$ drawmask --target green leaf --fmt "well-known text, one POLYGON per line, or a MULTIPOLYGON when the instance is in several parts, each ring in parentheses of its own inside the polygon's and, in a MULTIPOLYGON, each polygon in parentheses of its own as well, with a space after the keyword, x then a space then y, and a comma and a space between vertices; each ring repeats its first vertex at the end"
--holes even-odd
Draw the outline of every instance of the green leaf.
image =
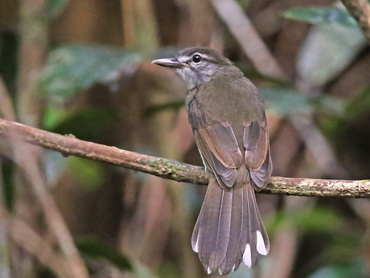
POLYGON ((64 10, 69 2, 69 0, 47 0, 45 4, 45 13, 47 18, 49 19, 54 18, 61 14, 64 10))
POLYGON ((63 134, 72 134, 78 138, 84 140, 96 140, 96 138, 100 136, 104 136, 104 130, 113 122, 117 121, 118 117, 115 113, 115 111, 110 109, 104 109, 90 108, 77 111, 67 117, 62 113, 58 111, 52 112, 54 114, 44 118, 48 120, 48 124, 56 124, 50 126, 49 131, 56 133, 63 134))
POLYGON ((344 119, 345 120, 350 124, 355 121, 359 118, 366 113, 369 113, 370 107, 370 87, 365 87, 361 92, 357 94, 351 99, 350 99, 344 119))
POLYGON ((258 89, 266 103, 266 107, 269 112, 284 116, 288 116, 293 114, 302 113, 311 113, 315 111, 322 111, 329 114, 341 114, 345 109, 344 102, 339 100, 332 97, 324 96, 313 96, 305 95, 291 88, 281 87, 271 87, 263 88, 263 87, 258 89))
POLYGON ((305 210, 299 213, 299 215, 295 215, 295 221, 300 229, 309 233, 319 232, 324 233, 330 233, 337 230, 341 224, 341 219, 337 212, 331 209, 325 208, 317 207, 311 210, 305 210))
POLYGON ((135 70, 141 58, 137 53, 128 50, 96 45, 66 45, 53 50, 49 55, 46 65, 41 74, 39 82, 40 87, 45 93, 57 95, 64 97, 68 97, 72 96, 79 91, 86 89, 96 83, 102 83, 112 87, 116 86, 120 80, 124 75, 131 75, 135 70))
POLYGON ((277 214, 271 222, 267 226, 269 231, 275 233, 278 231, 288 223, 290 223, 297 227, 300 231, 308 234, 313 233, 329 234, 339 229, 342 224, 340 216, 337 212, 332 209, 327 208, 319 206, 311 209, 307 209, 297 212, 293 211, 289 213, 281 213, 277 214))
POLYGON ((71 157, 69 161, 69 165, 73 175, 77 180, 88 188, 92 189, 101 186, 104 180, 104 172, 102 164, 96 161, 81 158, 77 157, 71 157))
POLYGON ((57 106, 52 103, 48 103, 50 104, 46 106, 45 112, 43 118, 43 128, 49 130, 53 129, 64 121, 70 113, 64 108, 57 106))
POLYGON ((150 271, 150 269, 143 264, 138 261, 134 261, 133 264, 133 272, 135 273, 135 277, 140 278, 157 278, 157 276, 150 271))
POLYGON ((177 110, 184 106, 185 103, 184 100, 173 100, 175 101, 171 101, 161 104, 155 104, 149 107, 144 111, 143 116, 145 118, 149 118, 158 113, 163 111, 170 110, 177 110))
POLYGON ((95 239, 87 238, 83 239, 76 240, 76 245, 79 250, 88 256, 95 259, 105 259, 107 260, 122 270, 131 271, 133 270, 133 266, 130 260, 125 256, 119 252, 105 244, 95 239))
POLYGON ((314 24, 339 24, 346 27, 354 28, 358 28, 358 25, 355 19, 349 14, 347 10, 340 7, 333 7, 325 6, 319 7, 312 6, 308 7, 298 7, 292 8, 283 12, 282 16, 289 19, 306 22, 314 24))
POLYGON ((339 136, 343 136, 345 134, 351 134, 350 130, 356 126, 354 123, 361 121, 361 118, 366 117, 366 115, 370 110, 370 86, 364 89, 354 97, 348 100, 344 112, 338 115, 333 115, 333 117, 328 117, 321 121, 320 126, 323 131, 329 136, 327 137, 335 138, 339 136))
POLYGON ((287 81, 283 81, 283 80, 265 75, 260 72, 254 67, 250 64, 245 62, 239 62, 241 63, 236 62, 235 64, 245 75, 246 76, 251 79, 258 79, 262 80, 265 84, 271 84, 271 86, 284 86, 288 87, 291 83, 287 81))
POLYGON ((157 278, 147 267, 138 261, 129 258, 113 248, 98 240, 94 238, 85 238, 83 239, 77 239, 76 244, 77 248, 83 253, 89 257, 93 259, 104 259, 108 261, 114 265, 122 270, 132 272, 134 277, 141 278, 157 278))
POLYGON ((329 96, 324 96, 320 95, 322 96, 317 96, 316 98, 312 98, 312 102, 315 107, 315 109, 323 113, 323 114, 338 115, 343 115, 345 112, 347 108, 347 101, 345 101, 341 99, 329 96))
POLYGON ((300 79, 314 87, 321 87, 341 73, 350 64, 351 64, 361 50, 367 45, 363 35, 359 29, 347 28, 340 25, 319 25, 311 28, 306 38, 298 55, 297 62, 297 71, 300 79))
POLYGON ((268 111, 276 114, 285 116, 298 113, 310 113, 313 111, 311 106, 307 98, 303 95, 299 93, 295 92, 291 89, 285 88, 277 88, 274 87, 270 88, 258 88, 261 95, 266 102, 266 106, 268 111))
POLYGON ((347 262, 343 264, 329 264, 317 270, 312 274, 307 277, 312 278, 336 278, 359 277, 364 277, 363 272, 365 266, 364 262, 359 260, 355 260, 352 258, 348 260, 347 261, 347 262))

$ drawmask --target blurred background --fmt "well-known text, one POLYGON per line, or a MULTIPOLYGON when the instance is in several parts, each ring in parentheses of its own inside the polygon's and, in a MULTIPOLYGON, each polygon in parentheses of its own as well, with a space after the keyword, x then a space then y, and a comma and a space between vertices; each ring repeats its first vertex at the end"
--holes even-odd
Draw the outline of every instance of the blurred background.
MULTIPOLYGON (((232 60, 258 87, 266 103, 271 140, 275 176, 341 179, 370 179, 370 51, 356 22, 339 2, 323 0, 207 0, 78 0, 0 0, 0 117, 61 134, 70 134, 81 139, 138 152, 201 165, 184 109, 185 87, 172 71, 152 65, 151 59, 173 56, 179 49, 189 46, 211 46, 232 60)), ((118 167, 29 146, 1 137, 0 144, 0 277, 92 277, 96 278, 145 277, 220 277, 217 273, 207 276, 190 245, 191 233, 203 199, 204 186, 179 183, 118 167)), ((257 266, 250 271, 243 266, 229 277, 270 277, 274 278, 297 277, 370 277, 370 203, 365 199, 311 198, 258 194, 258 203, 272 243, 270 255, 259 259, 257 266)))

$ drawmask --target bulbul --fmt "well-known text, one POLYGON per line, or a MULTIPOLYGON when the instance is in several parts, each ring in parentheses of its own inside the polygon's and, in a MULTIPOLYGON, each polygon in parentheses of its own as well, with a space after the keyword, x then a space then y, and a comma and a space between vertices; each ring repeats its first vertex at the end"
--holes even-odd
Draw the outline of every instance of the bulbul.
POLYGON ((237 269, 242 261, 250 268, 256 261, 258 254, 267 255, 269 251, 269 240, 262 222, 257 205, 255 193, 265 187, 272 172, 272 165, 270 154, 269 139, 264 104, 256 88, 244 74, 226 58, 216 51, 209 48, 196 47, 182 50, 173 58, 159 59, 151 62, 158 65, 175 69, 178 74, 185 83, 188 90, 186 96, 186 108, 197 146, 206 170, 211 174, 205 198, 192 235, 192 249, 198 253, 201 262, 208 274, 217 271, 221 274, 227 274, 237 269))

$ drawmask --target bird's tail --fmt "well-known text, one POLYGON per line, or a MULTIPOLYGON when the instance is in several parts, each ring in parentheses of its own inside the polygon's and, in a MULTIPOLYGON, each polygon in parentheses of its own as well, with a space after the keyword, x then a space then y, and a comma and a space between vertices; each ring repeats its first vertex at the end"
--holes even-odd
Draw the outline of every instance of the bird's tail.
POLYGON ((254 190, 250 184, 237 188, 232 188, 229 190, 224 190, 218 185, 216 180, 211 178, 201 210, 192 235, 192 249, 199 254, 200 260, 208 274, 217 271, 221 274, 226 274, 237 269, 242 261, 250 268, 255 262, 258 254, 265 255, 269 252, 269 240, 262 223, 256 201, 254 190))

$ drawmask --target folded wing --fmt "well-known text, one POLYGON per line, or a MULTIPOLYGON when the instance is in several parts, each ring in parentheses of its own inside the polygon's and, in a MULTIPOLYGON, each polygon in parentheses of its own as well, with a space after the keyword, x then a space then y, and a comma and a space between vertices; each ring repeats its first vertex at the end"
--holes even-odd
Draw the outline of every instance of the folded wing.
POLYGON ((217 180, 220 186, 226 189, 232 187, 236 181, 237 175, 236 169, 241 166, 243 160, 243 156, 233 131, 230 125, 217 123, 198 130, 194 130, 195 139, 199 150, 201 154, 206 167, 215 174, 217 180))
POLYGON ((265 123, 252 122, 244 125, 243 132, 243 145, 245 149, 244 158, 245 156, 245 163, 246 167, 250 170, 250 175, 254 186, 257 191, 261 190, 267 183, 272 171, 272 166, 269 149, 269 139, 267 127, 265 123))

